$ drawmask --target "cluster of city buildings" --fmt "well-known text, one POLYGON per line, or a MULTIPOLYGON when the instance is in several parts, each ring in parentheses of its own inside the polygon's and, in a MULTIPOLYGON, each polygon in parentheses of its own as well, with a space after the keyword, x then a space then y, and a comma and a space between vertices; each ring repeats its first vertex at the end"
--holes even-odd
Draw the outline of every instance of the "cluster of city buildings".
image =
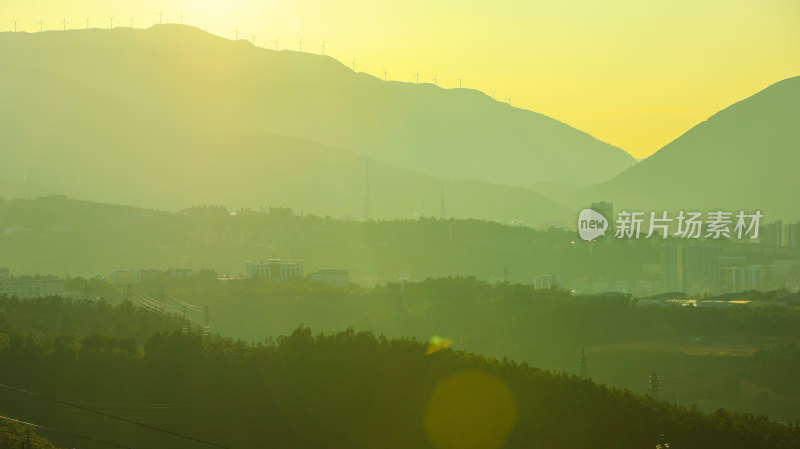
POLYGON ((778 247, 789 247, 796 248, 800 247, 800 222, 794 223, 788 223, 784 224, 781 219, 774 222, 765 224, 759 228, 759 243, 769 246, 778 247))
POLYGON ((662 261, 661 278, 663 292, 685 292, 691 294, 714 294, 755 290, 766 291, 783 289, 794 291, 800 290, 800 259, 774 260, 770 263, 748 263, 748 258, 743 256, 721 256, 719 245, 707 242, 684 244, 677 242, 669 242, 662 247, 662 261))

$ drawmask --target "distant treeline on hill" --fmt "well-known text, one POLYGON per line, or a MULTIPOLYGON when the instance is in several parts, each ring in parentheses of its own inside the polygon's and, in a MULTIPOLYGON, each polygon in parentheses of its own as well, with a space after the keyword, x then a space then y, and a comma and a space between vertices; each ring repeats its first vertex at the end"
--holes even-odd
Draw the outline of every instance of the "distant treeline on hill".
MULTIPOLYGON (((331 268, 349 269, 351 281, 363 284, 380 283, 403 276, 412 280, 455 275, 472 275, 482 279, 529 283, 542 274, 556 273, 569 285, 594 282, 598 279, 659 281, 658 270, 642 268, 661 264, 659 241, 653 240, 608 240, 590 245, 578 239, 574 232, 560 229, 539 230, 522 226, 510 226, 488 221, 428 218, 405 220, 361 222, 295 213, 286 208, 244 209, 233 212, 219 206, 195 207, 176 213, 73 200, 57 196, 28 200, 0 200, 0 267, 10 267, 13 273, 68 274, 87 276, 134 268, 209 268, 223 274, 243 274, 245 260, 280 258, 291 260, 304 259, 307 271, 331 268)), ((760 246, 723 243, 721 254, 745 255, 753 263, 766 263, 777 258, 792 258, 791 248, 773 248, 762 253, 760 246)))

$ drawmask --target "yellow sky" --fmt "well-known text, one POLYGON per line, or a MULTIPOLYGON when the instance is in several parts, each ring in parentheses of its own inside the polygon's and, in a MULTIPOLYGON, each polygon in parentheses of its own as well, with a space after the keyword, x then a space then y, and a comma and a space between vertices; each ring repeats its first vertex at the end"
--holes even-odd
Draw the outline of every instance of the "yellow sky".
POLYGON ((506 101, 510 95, 514 105, 549 115, 624 149, 638 158, 647 156, 715 112, 775 82, 800 73, 800 0, 679 0, 663 1, 577 0, 547 1, 501 0, 476 2, 472 0, 382 1, 330 0, 273 1, 267 0, 115 0, 1 0, 0 5, 0 30, 10 30, 16 17, 18 30, 38 31, 40 17, 45 21, 44 29, 61 29, 66 15, 68 29, 84 27, 88 16, 92 27, 107 27, 111 15, 115 26, 127 26, 132 15, 135 27, 147 27, 159 21, 159 11, 164 11, 164 22, 178 22, 182 12, 186 23, 232 39, 237 26, 243 39, 256 33, 255 44, 271 46, 277 37, 281 48, 297 49, 301 38, 304 51, 318 52, 324 40, 328 53, 349 65, 355 59, 358 70, 381 76, 384 68, 394 80, 413 81, 418 70, 422 81, 430 82, 435 75, 442 87, 458 87, 457 77, 462 74, 464 87, 496 92, 496 99, 506 101))

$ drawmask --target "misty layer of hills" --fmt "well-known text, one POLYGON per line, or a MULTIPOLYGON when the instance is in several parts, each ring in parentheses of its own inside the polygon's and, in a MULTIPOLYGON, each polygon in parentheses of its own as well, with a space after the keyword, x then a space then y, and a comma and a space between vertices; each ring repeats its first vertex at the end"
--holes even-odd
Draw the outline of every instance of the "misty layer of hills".
POLYGON ((332 58, 297 52, 259 49, 244 41, 232 42, 188 27, 162 26, 144 30, 88 30, 34 34, 10 33, 0 36, 1 100, 12 107, 1 112, 4 155, 0 178, 32 182, 53 187, 53 191, 93 199, 175 208, 216 200, 230 206, 271 204, 361 218, 365 213, 367 158, 373 161, 370 167, 371 216, 380 217, 410 217, 427 211, 439 214, 442 178, 449 215, 499 220, 558 221, 569 214, 568 210, 527 189, 542 182, 565 182, 584 185, 607 179, 635 162, 627 153, 548 117, 500 103, 477 91, 380 80, 366 73, 355 73, 332 58))

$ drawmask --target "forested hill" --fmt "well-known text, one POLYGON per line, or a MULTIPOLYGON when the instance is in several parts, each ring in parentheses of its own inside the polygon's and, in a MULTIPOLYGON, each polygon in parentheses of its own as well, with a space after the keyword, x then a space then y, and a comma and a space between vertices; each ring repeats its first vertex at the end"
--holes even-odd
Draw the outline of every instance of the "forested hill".
POLYGON ((477 220, 440 219, 427 216, 420 219, 364 222, 335 219, 277 207, 230 210, 223 207, 196 207, 177 212, 170 212, 74 200, 59 195, 29 200, 0 200, 0 267, 10 268, 13 274, 40 274, 92 276, 120 269, 145 268, 209 268, 225 274, 244 274, 246 260, 273 259, 304 260, 307 272, 330 268, 350 269, 351 281, 370 284, 381 274, 396 280, 400 272, 414 280, 453 275, 474 275, 483 279, 503 279, 506 266, 510 281, 529 282, 537 275, 556 272, 568 283, 582 277, 602 275, 613 277, 639 272, 642 263, 659 261, 658 248, 645 241, 595 247, 589 259, 590 245, 572 244, 577 234, 563 230, 547 231, 477 220))
MULTIPOLYGON (((96 335, 76 340, 18 329, 0 331, 0 383, 84 404, 231 448, 268 447, 297 448, 435 448, 440 449, 541 447, 570 449, 593 448, 652 448, 662 432, 673 448, 789 449, 800 446, 800 428, 770 422, 766 417, 734 414, 722 410, 706 414, 624 391, 609 389, 579 378, 559 375, 504 360, 500 361, 411 340, 391 340, 365 332, 348 331, 314 336, 310 329, 301 327, 286 337, 255 344, 178 330, 150 335, 141 349, 129 339, 96 335)), ((197 442, 157 433, 0 388, 0 402, 8 415, 131 447, 196 448, 197 442)), ((79 444, 62 436, 59 444, 79 444)), ((100 448, 82 441, 80 448, 100 448)))

